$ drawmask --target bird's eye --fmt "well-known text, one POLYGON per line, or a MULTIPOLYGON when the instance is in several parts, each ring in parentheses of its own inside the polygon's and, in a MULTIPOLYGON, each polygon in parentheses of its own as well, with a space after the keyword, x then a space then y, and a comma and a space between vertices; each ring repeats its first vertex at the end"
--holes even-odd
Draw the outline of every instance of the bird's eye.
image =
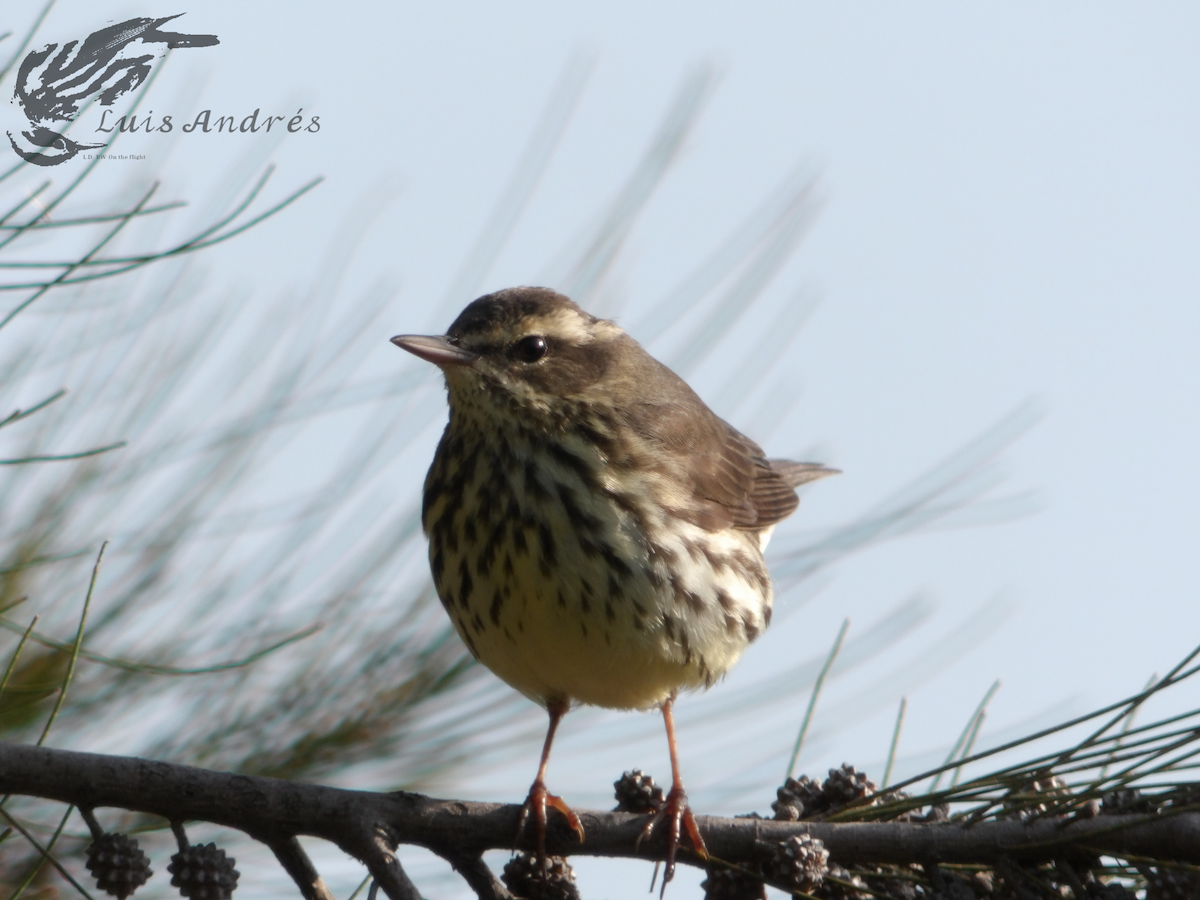
POLYGON ((529 335, 517 342, 514 348, 514 355, 519 359, 530 363, 538 361, 546 355, 548 347, 545 339, 539 335, 529 335))

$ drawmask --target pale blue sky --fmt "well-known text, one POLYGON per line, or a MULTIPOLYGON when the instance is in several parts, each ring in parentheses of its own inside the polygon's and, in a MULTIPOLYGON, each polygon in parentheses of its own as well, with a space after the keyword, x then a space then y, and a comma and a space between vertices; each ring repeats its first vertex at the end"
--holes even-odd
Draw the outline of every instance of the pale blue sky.
MULTIPOLYGON (((783 621, 711 699, 793 659, 821 655, 846 615, 861 629, 916 593, 937 601, 933 618, 880 661, 833 683, 816 720, 908 661, 954 652, 940 639, 997 596, 1008 611, 968 653, 922 684, 902 684, 863 715, 816 739, 801 767, 816 773, 845 761, 873 767, 882 762, 900 690, 910 692, 903 756, 945 751, 993 679, 1003 680, 984 737, 1056 708, 1079 711, 1131 693, 1200 642, 1200 108, 1200 9, 1193 4, 1055 3, 706 3, 236 3, 214 0, 189 7, 177 30, 219 34, 220 47, 178 52, 157 87, 151 108, 182 121, 199 111, 320 115, 320 134, 291 134, 273 146, 251 135, 126 136, 123 148, 148 160, 106 162, 110 180, 164 177, 166 195, 198 199, 257 146, 278 164, 277 193, 321 173, 327 182, 281 218, 211 254, 209 285, 269 298, 312 277, 318 257, 355 205, 385 200, 335 301, 348 303, 380 278, 400 287, 387 327, 361 346, 376 373, 416 365, 386 343, 392 333, 443 329, 455 313, 443 300, 572 54, 595 59, 579 105, 518 230, 483 285, 490 289, 547 279, 557 255, 602 211, 644 149, 682 79, 696 64, 712 63, 719 75, 704 115, 620 255, 611 289, 635 338, 637 323, 801 163, 818 176, 822 207, 801 247, 764 294, 763 315, 810 296, 818 305, 765 384, 802 395, 762 441, 774 456, 811 450, 846 473, 814 487, 776 541, 851 520, 1031 399, 1043 418, 1004 455, 1008 493, 1035 492, 1040 508, 1017 522, 903 539, 840 563, 823 591, 783 621)), ((633 765, 668 774, 657 720, 611 726, 636 746, 628 753, 605 743, 608 716, 568 719, 552 765, 552 788, 583 805, 603 804, 607 783, 633 765)), ((769 807, 770 792, 728 799, 731 746, 708 752, 701 741, 682 752, 697 808, 731 813, 769 807)), ((79 37, 109 20, 182 11, 125 2, 62 0, 44 25, 42 41, 79 37)), ((804 697, 790 697, 744 757, 752 785, 761 766, 781 771, 804 697)), ((754 325, 740 327, 690 381, 711 398, 759 339, 754 325)), ((533 754, 457 790, 490 799, 519 799, 533 771, 533 754)), ((41 4, 9 3, 7 26, 19 32, 41 4)), ((750 430, 754 407, 717 410, 750 430)), ((605 864, 585 864, 589 878, 602 878, 605 864)))

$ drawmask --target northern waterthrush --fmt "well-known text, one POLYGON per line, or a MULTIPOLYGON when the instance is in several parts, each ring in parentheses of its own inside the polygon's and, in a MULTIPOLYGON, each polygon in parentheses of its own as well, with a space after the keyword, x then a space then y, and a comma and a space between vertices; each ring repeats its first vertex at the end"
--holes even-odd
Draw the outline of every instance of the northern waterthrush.
POLYGON ((795 486, 834 473, 822 465, 766 459, 760 448, 713 413, 687 384, 612 322, 594 317, 552 289, 519 287, 480 297, 465 308, 444 336, 397 335, 392 342, 443 369, 448 392, 450 416, 425 482, 422 517, 436 590, 469 651, 503 680, 549 710, 550 722, 539 768, 518 827, 533 813, 539 856, 544 854, 547 806, 558 809, 583 839, 582 824, 566 804, 546 790, 544 776, 555 729, 573 702, 625 709, 662 708, 674 777, 666 801, 642 836, 664 821, 668 827, 664 885, 673 875, 675 852, 685 830, 699 856, 707 855, 701 835, 688 808, 675 747, 672 706, 678 692, 712 686, 771 621, 772 587, 762 553, 774 525, 795 511, 795 486))

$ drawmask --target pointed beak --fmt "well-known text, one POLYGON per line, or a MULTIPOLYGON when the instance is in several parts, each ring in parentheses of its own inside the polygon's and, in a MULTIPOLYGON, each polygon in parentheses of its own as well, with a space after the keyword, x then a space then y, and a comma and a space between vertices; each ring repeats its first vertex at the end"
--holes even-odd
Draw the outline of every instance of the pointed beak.
POLYGON ((471 364, 477 359, 477 355, 456 346, 443 336, 399 335, 390 339, 392 343, 422 359, 441 367, 471 364))

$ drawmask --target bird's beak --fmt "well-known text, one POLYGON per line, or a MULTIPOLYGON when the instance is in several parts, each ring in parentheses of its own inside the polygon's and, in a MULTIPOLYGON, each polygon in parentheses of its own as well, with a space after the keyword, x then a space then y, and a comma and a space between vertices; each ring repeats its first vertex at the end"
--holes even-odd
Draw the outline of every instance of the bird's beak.
POLYGON ((454 345, 444 336, 401 335, 391 338, 392 343, 424 360, 431 362, 440 367, 466 365, 470 365, 478 358, 477 354, 472 353, 454 345))

